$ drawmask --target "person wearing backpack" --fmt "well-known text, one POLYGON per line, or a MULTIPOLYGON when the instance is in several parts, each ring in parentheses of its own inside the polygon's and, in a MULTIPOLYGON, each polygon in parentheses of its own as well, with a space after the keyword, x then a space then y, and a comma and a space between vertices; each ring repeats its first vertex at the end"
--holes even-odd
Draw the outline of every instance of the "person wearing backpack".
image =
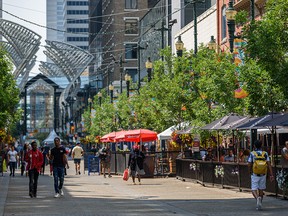
POLYGON ((267 169, 269 170, 270 176, 270 181, 274 181, 274 178, 271 165, 269 156, 267 152, 262 150, 262 143, 259 139, 254 142, 254 151, 251 152, 248 159, 248 168, 250 172, 251 176, 251 188, 253 197, 256 199, 256 209, 261 211, 262 207, 263 196, 263 192, 266 188, 266 181, 267 169))

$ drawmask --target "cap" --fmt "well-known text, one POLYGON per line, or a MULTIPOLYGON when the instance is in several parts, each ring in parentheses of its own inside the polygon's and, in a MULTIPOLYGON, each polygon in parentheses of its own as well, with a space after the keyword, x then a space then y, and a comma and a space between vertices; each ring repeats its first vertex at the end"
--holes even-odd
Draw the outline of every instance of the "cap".
POLYGON ((77 142, 76 145, 80 145, 80 142, 77 142))

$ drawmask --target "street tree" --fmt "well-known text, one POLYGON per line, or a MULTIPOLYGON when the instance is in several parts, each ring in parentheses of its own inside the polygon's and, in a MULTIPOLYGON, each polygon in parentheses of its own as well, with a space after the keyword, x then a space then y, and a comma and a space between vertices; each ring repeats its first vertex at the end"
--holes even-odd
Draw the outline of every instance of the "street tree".
POLYGON ((246 50, 249 57, 254 59, 261 68, 261 69, 266 71, 270 84, 267 90, 269 92, 264 96, 268 96, 270 103, 270 110, 279 111, 287 104, 288 96, 288 84, 287 80, 288 62, 287 54, 288 52, 288 34, 287 30, 288 24, 288 0, 276 0, 274 1, 267 1, 264 14, 261 20, 254 21, 246 24, 243 29, 243 36, 247 42, 246 50))
POLYGON ((0 129, 4 129, 9 132, 10 128, 18 121, 19 121, 21 115, 21 111, 17 109, 17 106, 19 102, 19 93, 20 93, 15 80, 12 74, 12 64, 5 51, 1 48, 0 49, 0 90, 1 88, 0 95, 0 99, 1 103, 0 110, 0 129))

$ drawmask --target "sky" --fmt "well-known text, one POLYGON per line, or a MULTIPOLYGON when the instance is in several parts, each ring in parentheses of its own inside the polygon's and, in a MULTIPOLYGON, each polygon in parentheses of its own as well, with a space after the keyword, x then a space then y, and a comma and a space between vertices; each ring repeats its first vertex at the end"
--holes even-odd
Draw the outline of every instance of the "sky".
POLYGON ((2 14, 3 18, 19 24, 35 32, 41 36, 41 44, 40 48, 36 54, 37 56, 37 60, 36 64, 30 73, 32 76, 40 73, 38 68, 40 61, 46 61, 46 57, 43 52, 45 43, 46 35, 46 29, 37 26, 21 20, 6 13, 3 11, 6 11, 18 17, 33 23, 36 23, 43 26, 46 26, 46 0, 3 0, 3 10, 2 14))

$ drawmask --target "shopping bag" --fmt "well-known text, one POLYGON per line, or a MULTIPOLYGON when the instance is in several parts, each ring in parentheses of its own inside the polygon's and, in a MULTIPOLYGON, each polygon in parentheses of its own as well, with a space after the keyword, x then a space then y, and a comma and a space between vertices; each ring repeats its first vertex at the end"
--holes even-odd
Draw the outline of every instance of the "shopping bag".
POLYGON ((129 170, 130 169, 126 168, 123 173, 123 179, 124 181, 128 181, 129 177, 129 170))

